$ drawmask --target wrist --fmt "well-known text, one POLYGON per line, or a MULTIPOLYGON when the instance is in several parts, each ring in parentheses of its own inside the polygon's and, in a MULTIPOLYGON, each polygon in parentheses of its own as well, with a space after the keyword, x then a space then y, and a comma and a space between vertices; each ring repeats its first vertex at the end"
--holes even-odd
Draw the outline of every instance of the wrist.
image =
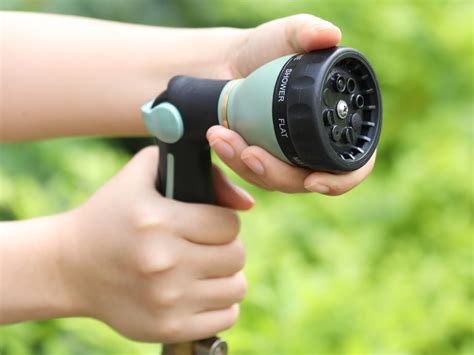
POLYGON ((81 271, 81 257, 80 253, 82 249, 80 245, 80 235, 81 231, 80 224, 80 215, 78 208, 56 216, 57 220, 57 224, 62 233, 56 233, 52 242, 54 251, 52 260, 54 260, 51 266, 52 274, 56 275, 56 282, 58 286, 58 291, 61 295, 61 299, 58 303, 58 311, 61 312, 63 317, 76 316, 89 316, 86 298, 84 296, 84 289, 87 285, 82 284, 81 271))
POLYGON ((57 215, 16 222, 5 222, 0 225, 1 232, 0 237, 0 277, 2 281, 0 285, 0 323, 11 323, 29 320, 36 320, 80 315, 81 308, 68 288, 67 276, 63 274, 64 258, 61 254, 64 245, 69 238, 67 225, 69 217, 65 214, 57 215))

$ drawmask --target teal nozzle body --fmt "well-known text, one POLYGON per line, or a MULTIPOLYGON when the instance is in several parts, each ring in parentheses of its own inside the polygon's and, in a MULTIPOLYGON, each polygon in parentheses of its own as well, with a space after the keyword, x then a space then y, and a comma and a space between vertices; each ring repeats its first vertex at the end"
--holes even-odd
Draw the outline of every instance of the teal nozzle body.
MULTIPOLYGON (((229 82, 224 88, 219 99, 218 113, 219 123, 237 132, 251 145, 259 145, 275 156, 284 161, 289 162, 279 145, 274 129, 272 105, 276 84, 279 74, 287 61, 293 56, 291 54, 272 61, 264 65, 255 71, 247 78, 229 82)), ((286 90, 287 84, 282 84, 282 87, 277 89, 282 92, 286 90)), ((281 126, 284 131, 285 127, 281 126)))

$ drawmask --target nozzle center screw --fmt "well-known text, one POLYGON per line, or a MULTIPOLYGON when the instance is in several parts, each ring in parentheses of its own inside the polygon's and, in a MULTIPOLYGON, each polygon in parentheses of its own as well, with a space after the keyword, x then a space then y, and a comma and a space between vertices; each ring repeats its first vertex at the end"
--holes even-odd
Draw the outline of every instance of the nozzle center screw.
POLYGON ((339 118, 344 119, 347 117, 349 108, 348 107, 347 103, 343 100, 339 100, 336 107, 337 114, 339 118))

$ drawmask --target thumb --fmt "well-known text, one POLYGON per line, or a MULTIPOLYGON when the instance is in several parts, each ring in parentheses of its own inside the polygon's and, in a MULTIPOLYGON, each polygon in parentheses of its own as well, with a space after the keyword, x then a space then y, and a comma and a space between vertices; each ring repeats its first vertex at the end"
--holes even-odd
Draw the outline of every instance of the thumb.
POLYGON ((158 160, 159 154, 158 147, 154 146, 149 146, 139 151, 124 167, 117 176, 119 178, 126 178, 128 182, 129 187, 139 186, 141 187, 145 186, 154 188, 157 175, 158 160))
POLYGON ((306 52, 318 49, 329 48, 337 45, 341 38, 341 32, 339 28, 333 24, 318 17, 307 14, 299 14, 265 23, 247 32, 243 48, 238 52, 235 66, 244 78, 254 70, 269 61, 288 54, 306 52))
POLYGON ((306 14, 301 14, 279 20, 285 22, 284 27, 285 32, 284 37, 286 41, 286 53, 283 54, 290 54, 296 52, 300 53, 320 49, 333 47, 338 44, 341 39, 341 32, 339 28, 330 22, 315 16, 306 14))
MULTIPOLYGON (((157 175, 159 152, 158 147, 154 146, 149 146, 138 152, 124 167, 117 176, 118 179, 126 179, 127 186, 132 190, 136 187, 143 188, 143 187, 155 189, 155 183, 157 175)), ((255 201, 252 196, 244 190, 231 182, 220 168, 213 166, 216 198, 218 205, 238 210, 247 210, 254 206, 255 201)))

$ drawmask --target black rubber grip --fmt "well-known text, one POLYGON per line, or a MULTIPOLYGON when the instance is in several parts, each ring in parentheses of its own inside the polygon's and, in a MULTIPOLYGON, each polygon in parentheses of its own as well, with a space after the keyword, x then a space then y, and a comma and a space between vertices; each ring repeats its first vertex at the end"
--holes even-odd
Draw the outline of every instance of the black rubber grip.
POLYGON ((160 159, 158 171, 157 188, 161 194, 166 195, 166 187, 171 183, 168 179, 168 153, 174 157, 173 191, 172 198, 184 202, 215 204, 212 165, 209 145, 206 138, 206 132, 211 126, 219 124, 218 117, 218 102, 222 89, 228 81, 205 79, 183 76, 178 76, 171 79, 168 85, 167 90, 157 97, 153 104, 155 106, 163 102, 169 102, 177 108, 183 118, 184 136, 176 143, 170 145, 159 141, 160 151, 160 159))
POLYGON ((172 186, 172 196, 167 196, 174 199, 185 202, 215 204, 213 178, 210 154, 210 149, 208 144, 203 144, 183 142, 175 144, 160 144, 158 178, 156 184, 157 189, 164 197, 166 194, 166 188, 172 186), (168 165, 171 158, 174 166, 172 175, 173 181, 167 181, 168 175, 170 167, 168 165))

